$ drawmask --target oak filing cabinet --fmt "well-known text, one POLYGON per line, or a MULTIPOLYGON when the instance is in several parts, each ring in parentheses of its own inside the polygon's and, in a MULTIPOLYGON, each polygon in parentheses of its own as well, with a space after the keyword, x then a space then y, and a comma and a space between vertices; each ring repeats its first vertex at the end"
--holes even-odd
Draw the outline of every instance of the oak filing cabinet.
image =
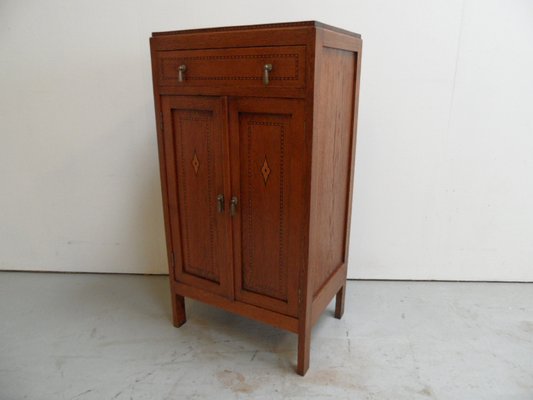
POLYGON ((313 21, 303 22, 154 33, 150 39, 160 165, 174 326, 179 327, 186 321, 184 298, 189 297, 298 334, 298 374, 305 375, 309 365, 311 329, 330 301, 336 296, 335 316, 340 319, 343 313, 352 194, 362 42, 359 35, 313 21))

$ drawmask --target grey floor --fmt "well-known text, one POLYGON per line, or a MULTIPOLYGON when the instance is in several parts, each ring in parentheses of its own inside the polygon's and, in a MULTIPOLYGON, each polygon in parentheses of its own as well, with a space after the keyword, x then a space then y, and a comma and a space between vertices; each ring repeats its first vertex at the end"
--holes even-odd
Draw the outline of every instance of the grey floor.
POLYGON ((188 321, 180 330, 171 327, 167 277, 0 272, 0 399, 243 399, 247 398, 268 399, 533 399, 533 284, 439 283, 373 282, 351 281, 348 285, 345 316, 341 321, 332 318, 332 303, 313 330, 311 368, 304 378, 295 374, 296 336, 192 301, 188 302, 188 321))

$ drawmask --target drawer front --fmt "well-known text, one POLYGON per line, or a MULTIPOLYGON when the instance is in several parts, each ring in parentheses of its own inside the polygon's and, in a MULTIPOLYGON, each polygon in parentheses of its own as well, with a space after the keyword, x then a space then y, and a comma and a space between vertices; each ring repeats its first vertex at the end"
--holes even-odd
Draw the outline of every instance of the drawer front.
POLYGON ((305 46, 275 46, 277 47, 236 48, 201 50, 163 51, 158 52, 158 85, 163 86, 183 87, 196 86, 214 86, 255 87, 274 87, 303 88, 305 84, 305 46), (265 67, 268 63, 273 68, 265 73, 265 67))

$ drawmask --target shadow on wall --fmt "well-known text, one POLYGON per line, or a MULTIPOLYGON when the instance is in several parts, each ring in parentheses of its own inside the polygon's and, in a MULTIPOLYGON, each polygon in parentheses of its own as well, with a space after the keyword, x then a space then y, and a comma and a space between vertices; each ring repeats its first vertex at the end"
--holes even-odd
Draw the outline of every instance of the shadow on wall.
MULTIPOLYGON (((136 233, 133 238, 135 245, 134 249, 135 257, 132 261, 136 264, 135 272, 154 274, 168 274, 168 269, 163 212, 157 143, 157 136, 155 130, 155 122, 150 118, 147 124, 150 128, 147 132, 140 136, 141 142, 136 145, 130 157, 137 163, 136 172, 132 175, 136 181, 133 187, 137 188, 134 192, 135 196, 134 205, 130 210, 133 215, 126 221, 136 233)), ((146 99, 152 108, 152 96, 146 99)), ((133 199, 125 199, 130 202, 133 199)))

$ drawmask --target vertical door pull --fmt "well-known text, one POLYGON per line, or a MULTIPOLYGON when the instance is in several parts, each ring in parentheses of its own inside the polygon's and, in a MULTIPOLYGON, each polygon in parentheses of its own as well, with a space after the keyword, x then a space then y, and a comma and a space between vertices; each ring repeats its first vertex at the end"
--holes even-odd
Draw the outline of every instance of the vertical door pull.
POLYGON ((225 205, 224 196, 223 194, 219 194, 217 197, 217 210, 219 213, 223 213, 224 211, 225 205))
POLYGON ((236 196, 233 196, 231 200, 230 211, 230 213, 232 217, 235 216, 237 209, 238 200, 236 196))

